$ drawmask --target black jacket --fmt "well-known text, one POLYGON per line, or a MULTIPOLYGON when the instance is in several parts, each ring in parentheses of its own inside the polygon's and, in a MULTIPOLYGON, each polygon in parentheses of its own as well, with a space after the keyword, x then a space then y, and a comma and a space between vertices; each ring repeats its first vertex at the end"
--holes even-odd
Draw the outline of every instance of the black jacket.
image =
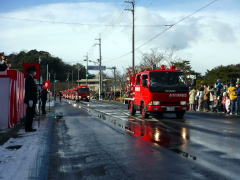
POLYGON ((7 65, 4 63, 5 64, 0 64, 0 71, 5 71, 7 69, 7 65))
POLYGON ((37 101, 37 87, 32 76, 30 75, 28 75, 25 80, 25 95, 24 102, 27 103, 30 101, 28 100, 33 100, 34 103, 38 102, 37 101))
POLYGON ((42 101, 46 101, 47 99, 48 91, 45 89, 44 88, 41 92, 41 99, 42 101))

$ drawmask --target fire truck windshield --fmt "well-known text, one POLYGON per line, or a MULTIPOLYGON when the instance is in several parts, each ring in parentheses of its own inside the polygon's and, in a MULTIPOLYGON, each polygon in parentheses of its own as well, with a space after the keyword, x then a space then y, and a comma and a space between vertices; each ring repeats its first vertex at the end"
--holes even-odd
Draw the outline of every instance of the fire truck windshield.
POLYGON ((78 93, 89 93, 89 88, 79 88, 78 91, 78 93))
POLYGON ((152 92, 167 91, 175 90, 178 91, 186 91, 188 90, 187 85, 184 76, 185 75, 181 72, 174 72, 160 71, 150 72, 150 89, 152 92))

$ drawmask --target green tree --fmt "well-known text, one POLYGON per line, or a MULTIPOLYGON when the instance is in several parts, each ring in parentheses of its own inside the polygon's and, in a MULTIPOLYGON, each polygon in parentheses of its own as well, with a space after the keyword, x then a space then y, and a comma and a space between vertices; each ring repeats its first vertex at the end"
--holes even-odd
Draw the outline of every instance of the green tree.
POLYGON ((232 64, 232 65, 223 66, 219 66, 214 68, 210 70, 207 70, 206 74, 204 76, 204 81, 205 79, 206 83, 211 84, 215 83, 217 79, 219 79, 223 82, 225 83, 229 83, 231 81, 236 82, 237 79, 240 78, 240 64, 235 64, 237 65, 232 64))
POLYGON ((12 67, 13 69, 17 69, 22 72, 22 64, 28 62, 39 62, 39 57, 41 60, 41 74, 44 80, 46 79, 47 69, 47 65, 48 63, 49 72, 52 76, 51 75, 52 79, 55 75, 55 79, 59 80, 59 81, 63 82, 67 80, 68 73, 70 73, 69 80, 73 80, 70 78, 72 78, 71 74, 73 71, 73 77, 74 81, 78 79, 78 67, 79 69, 79 79, 85 78, 85 74, 86 72, 85 67, 81 64, 70 65, 66 63, 61 59, 57 57, 52 56, 51 54, 45 51, 30 50, 29 52, 22 51, 18 53, 13 53, 8 56, 8 60, 12 63, 12 67))
POLYGON ((171 61, 171 65, 175 65, 177 69, 181 70, 182 71, 187 75, 196 75, 198 79, 199 78, 201 77, 201 74, 197 72, 195 72, 192 68, 191 64, 189 60, 179 60, 177 61, 171 61))

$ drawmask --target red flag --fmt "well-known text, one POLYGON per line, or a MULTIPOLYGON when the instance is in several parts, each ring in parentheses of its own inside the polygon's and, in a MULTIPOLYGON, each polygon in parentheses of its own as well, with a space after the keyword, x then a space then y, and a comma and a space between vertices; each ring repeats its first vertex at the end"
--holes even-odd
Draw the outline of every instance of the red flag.
POLYGON ((46 80, 48 81, 45 81, 43 88, 46 89, 50 89, 50 80, 46 80))

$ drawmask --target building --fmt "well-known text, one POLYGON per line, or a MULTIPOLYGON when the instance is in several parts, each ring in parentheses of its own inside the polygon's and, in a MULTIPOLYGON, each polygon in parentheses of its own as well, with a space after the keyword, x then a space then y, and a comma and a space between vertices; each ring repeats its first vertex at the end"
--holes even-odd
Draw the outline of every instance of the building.
MULTIPOLYGON (((88 79, 88 83, 86 79, 82 79, 77 81, 76 82, 82 85, 86 85, 86 83, 89 87, 91 91, 99 92, 99 79, 88 79)), ((102 79, 103 87, 103 91, 106 90, 107 85, 109 81, 112 81, 108 79, 104 79, 103 81, 102 79)))

